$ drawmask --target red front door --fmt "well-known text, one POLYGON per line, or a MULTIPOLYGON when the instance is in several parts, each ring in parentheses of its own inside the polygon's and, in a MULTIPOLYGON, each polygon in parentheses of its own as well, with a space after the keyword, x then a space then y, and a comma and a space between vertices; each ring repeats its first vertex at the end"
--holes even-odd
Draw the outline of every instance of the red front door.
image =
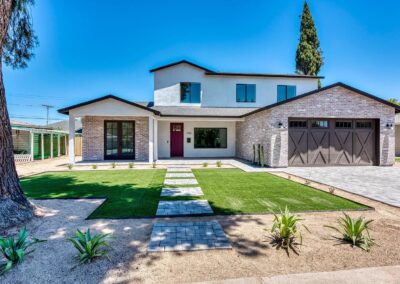
POLYGON ((171 153, 171 157, 183 157, 183 144, 184 134, 183 123, 171 123, 170 126, 170 140, 171 142, 170 147, 171 153))

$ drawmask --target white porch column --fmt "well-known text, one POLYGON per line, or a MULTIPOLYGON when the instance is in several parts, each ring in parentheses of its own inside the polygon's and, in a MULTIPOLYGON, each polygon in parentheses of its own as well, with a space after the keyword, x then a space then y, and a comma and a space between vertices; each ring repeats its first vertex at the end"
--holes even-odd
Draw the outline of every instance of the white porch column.
POLYGON ((41 133, 41 159, 44 160, 44 133, 41 133))
POLYGON ((33 162, 34 158, 34 134, 31 130, 30 133, 30 149, 31 159, 33 162))
POLYGON ((152 163, 154 160, 154 118, 151 116, 149 116, 149 121, 148 125, 149 129, 148 128, 149 134, 149 163, 152 163))
POLYGON ((73 115, 69 114, 69 151, 68 149, 69 157, 69 161, 71 164, 75 164, 75 152, 74 148, 75 130, 75 119, 73 115))
POLYGON ((57 149, 58 151, 57 156, 59 157, 61 152, 60 151, 60 145, 61 147, 60 138, 60 134, 58 134, 57 137, 57 149))
POLYGON ((154 134, 153 138, 154 142, 153 146, 154 150, 154 155, 153 157, 156 162, 158 159, 158 120, 156 119, 154 119, 154 134))
POLYGON ((50 157, 53 158, 53 152, 54 148, 53 143, 54 142, 53 137, 53 133, 49 134, 51 135, 50 138, 50 157))

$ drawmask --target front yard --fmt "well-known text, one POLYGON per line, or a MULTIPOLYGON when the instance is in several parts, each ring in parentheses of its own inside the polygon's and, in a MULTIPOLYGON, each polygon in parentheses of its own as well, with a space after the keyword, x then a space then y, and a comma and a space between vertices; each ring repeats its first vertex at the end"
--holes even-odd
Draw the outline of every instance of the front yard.
POLYGON ((193 171, 204 193, 202 197, 160 197, 161 191, 166 170, 139 170, 60 172, 47 173, 22 179, 22 186, 27 196, 34 199, 81 198, 107 198, 107 200, 90 215, 89 219, 105 218, 154 217, 160 200, 205 199, 209 201, 215 214, 267 213, 287 206, 292 211, 310 211, 356 209, 364 209, 368 207, 334 195, 320 191, 304 185, 265 173, 247 173, 237 169, 199 169, 193 171))

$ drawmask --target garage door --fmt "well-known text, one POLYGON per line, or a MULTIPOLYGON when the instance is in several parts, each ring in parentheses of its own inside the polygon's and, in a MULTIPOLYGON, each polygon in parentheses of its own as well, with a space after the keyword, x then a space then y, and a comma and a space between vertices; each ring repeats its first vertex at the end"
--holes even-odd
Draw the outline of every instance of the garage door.
POLYGON ((376 157, 376 120, 358 120, 310 119, 289 119, 289 149, 288 157, 290 166, 318 166, 341 165, 375 165, 376 157))

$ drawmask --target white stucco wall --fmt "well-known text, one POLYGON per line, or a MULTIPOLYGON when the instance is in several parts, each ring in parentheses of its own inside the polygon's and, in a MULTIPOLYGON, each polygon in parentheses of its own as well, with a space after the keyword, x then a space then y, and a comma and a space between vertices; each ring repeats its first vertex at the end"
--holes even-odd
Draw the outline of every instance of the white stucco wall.
MULTIPOLYGON (((235 148, 236 136, 236 130, 235 122, 217 121, 202 122, 200 121, 184 121, 184 157, 198 158, 213 157, 234 157, 236 152, 235 148), (223 149, 194 149, 194 127, 204 128, 202 127, 227 128, 227 148, 223 149), (191 142, 187 144, 187 138, 191 137, 191 142)), ((170 158, 170 121, 158 121, 158 154, 159 158, 170 158)))
POLYGON ((292 78, 280 78, 232 76, 206 76, 204 70, 196 68, 190 65, 184 63, 154 72, 154 104, 160 106, 169 106, 188 105, 180 103, 180 82, 196 82, 201 83, 201 106, 208 107, 260 107, 277 102, 277 85, 295 85, 297 90, 297 95, 299 95, 318 88, 318 79, 292 78), (236 103, 236 84, 247 84, 256 84, 256 103, 236 103))

